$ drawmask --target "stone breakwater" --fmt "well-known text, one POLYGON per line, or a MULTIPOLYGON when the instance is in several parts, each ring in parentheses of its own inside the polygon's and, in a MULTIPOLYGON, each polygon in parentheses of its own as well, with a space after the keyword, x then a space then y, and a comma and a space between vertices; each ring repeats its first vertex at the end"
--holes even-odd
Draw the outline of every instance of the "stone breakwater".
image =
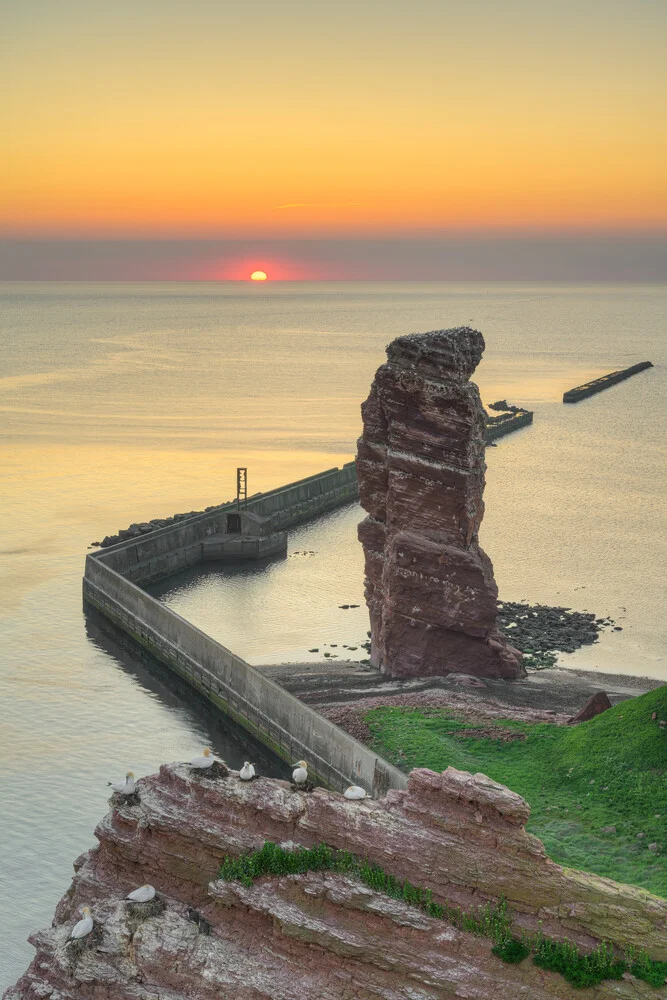
POLYGON ((456 672, 511 679, 524 675, 520 652, 512 647, 497 628, 497 591, 491 561, 479 546, 478 533, 483 514, 485 414, 476 385, 468 381, 481 359, 485 343, 480 333, 467 327, 396 338, 387 348, 388 361, 378 369, 362 412, 364 428, 358 443, 357 470, 360 502, 369 515, 358 527, 365 554, 366 596, 371 622, 371 662, 392 678, 456 672))
POLYGON ((143 535, 148 534, 158 529, 190 519, 216 510, 233 502, 229 501, 224 504, 207 506, 203 511, 192 511, 185 513, 178 513, 166 518, 155 518, 149 521, 132 523, 126 529, 119 529, 117 534, 105 536, 101 542, 94 542, 91 546, 106 548, 128 539, 138 538, 143 535))
POLYGON ((526 665, 531 667, 531 661, 542 654, 560 651, 571 653, 582 646, 596 643, 600 633, 607 629, 622 631, 622 626, 617 625, 615 620, 609 617, 596 617, 594 613, 576 611, 568 607, 554 606, 516 602, 499 602, 498 626, 513 644, 528 658, 526 665))
MULTIPOLYGON (((278 531, 294 526, 351 501, 357 498, 357 482, 355 462, 348 462, 341 469, 332 468, 266 492, 254 494, 243 503, 243 510, 250 513, 272 518, 274 530, 278 531)), ((140 542, 144 536, 165 536, 165 529, 172 531, 188 524, 201 524, 206 532, 219 529, 215 525, 220 516, 237 509, 236 501, 230 501, 206 507, 204 511, 193 511, 175 514, 169 517, 134 523, 115 534, 106 536, 101 542, 92 543, 92 547, 108 548, 119 544, 140 542)))
MULTIPOLYGON (((484 776, 449 769, 441 774, 422 769, 411 772, 407 791, 391 790, 384 799, 353 802, 320 788, 309 794, 293 791, 287 782, 262 779, 242 784, 235 773, 215 781, 182 765, 164 765, 158 774, 138 781, 139 805, 114 805, 95 832, 100 845, 76 860, 73 884, 58 905, 52 926, 30 937, 37 953, 27 972, 5 994, 5 1000, 82 1000, 100 996, 107 1000, 217 1000, 228 995, 243 1000, 441 1000, 460 996, 474 1000, 571 998, 573 988, 558 975, 542 971, 529 962, 507 965, 491 954, 491 941, 458 929, 407 904, 374 891, 350 877, 326 871, 262 878, 249 886, 216 878, 223 857, 250 853, 269 840, 287 849, 326 843, 374 861, 391 874, 431 889, 435 901, 457 904, 467 910, 506 897, 516 929, 538 930, 590 948, 603 938, 622 948, 632 944, 645 948, 656 958, 667 958, 667 902, 640 890, 556 865, 546 857, 541 842, 523 829, 530 809, 520 797, 484 776), (81 946, 68 944, 68 935, 83 904, 91 907, 96 929, 81 946), (129 891, 146 882, 156 886, 159 904, 144 911, 123 899, 129 891)), ((595 988, 596 1000, 654 997, 665 994, 628 975, 621 981, 605 981, 595 988)))

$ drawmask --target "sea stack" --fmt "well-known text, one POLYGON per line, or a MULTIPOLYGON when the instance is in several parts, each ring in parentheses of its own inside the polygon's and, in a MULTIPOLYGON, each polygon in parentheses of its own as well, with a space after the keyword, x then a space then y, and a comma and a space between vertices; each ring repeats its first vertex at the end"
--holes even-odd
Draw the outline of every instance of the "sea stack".
POLYGON ((363 433, 358 443, 357 468, 361 503, 368 515, 358 528, 365 555, 366 597, 371 619, 371 662, 391 678, 460 673, 512 679, 525 675, 520 652, 511 647, 497 628, 497 590, 491 561, 478 544, 478 533, 484 510, 483 493, 485 482, 485 415, 477 386, 469 380, 481 358, 485 345, 481 332, 465 327, 397 337, 387 348, 388 361, 377 370, 367 401, 362 405, 363 433))

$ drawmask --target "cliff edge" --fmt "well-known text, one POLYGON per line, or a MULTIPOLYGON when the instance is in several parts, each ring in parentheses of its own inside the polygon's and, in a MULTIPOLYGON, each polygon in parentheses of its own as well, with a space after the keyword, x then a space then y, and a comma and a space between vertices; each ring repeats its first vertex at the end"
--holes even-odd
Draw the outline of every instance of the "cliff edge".
MULTIPOLYGON (((159 773, 138 781, 139 804, 114 805, 95 832, 99 845, 77 860, 72 886, 58 905, 52 926, 31 937, 37 955, 25 975, 5 993, 5 1000, 98 1000, 221 1000, 439 1000, 456 997, 496 1000, 567 998, 576 995, 568 981, 527 961, 512 966, 491 953, 492 942, 336 871, 321 870, 227 882, 218 878, 222 859, 258 851, 268 840, 289 851, 324 843, 368 860, 396 877, 430 890, 434 901, 458 906, 468 913, 506 898, 515 933, 541 930, 557 939, 568 938, 585 950, 604 939, 619 947, 645 947, 654 959, 667 959, 667 902, 638 889, 558 866, 546 857, 541 842, 523 829, 530 809, 518 795, 485 777, 449 768, 441 774, 422 769, 411 772, 407 791, 390 791, 384 799, 352 801, 320 788, 307 795, 278 780, 239 781, 236 772, 216 780, 181 765, 164 765, 159 773), (91 907, 95 930, 81 943, 68 943, 68 936, 83 904, 91 907), (130 904, 123 897, 144 882, 159 890, 154 904, 130 904)), ((626 973, 622 980, 605 980, 588 993, 596 999, 667 996, 626 973)))

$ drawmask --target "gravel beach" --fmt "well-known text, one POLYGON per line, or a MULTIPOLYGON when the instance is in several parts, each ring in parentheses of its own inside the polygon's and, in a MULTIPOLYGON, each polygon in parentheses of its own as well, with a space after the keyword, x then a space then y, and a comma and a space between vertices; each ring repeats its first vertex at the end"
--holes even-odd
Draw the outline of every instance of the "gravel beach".
POLYGON ((513 681, 471 678, 461 674, 405 680, 386 680, 378 670, 349 661, 337 661, 335 665, 318 662, 277 664, 257 668, 326 716, 348 728, 353 718, 360 719, 366 710, 384 705, 396 705, 451 708, 476 718, 498 719, 503 718, 564 723, 579 711, 594 692, 605 691, 613 705, 661 686, 661 682, 650 678, 608 674, 574 669, 554 668, 530 672, 526 678, 513 681))

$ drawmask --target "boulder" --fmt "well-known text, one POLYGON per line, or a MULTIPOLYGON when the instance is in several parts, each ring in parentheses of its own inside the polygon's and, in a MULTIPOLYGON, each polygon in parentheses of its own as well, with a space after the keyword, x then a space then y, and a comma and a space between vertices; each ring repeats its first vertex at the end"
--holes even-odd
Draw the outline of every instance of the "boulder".
POLYGON ((612 707, 612 705, 607 695, 604 691, 600 691, 591 696, 579 712, 574 716, 568 720, 568 724, 575 724, 589 720, 601 713, 612 707))

